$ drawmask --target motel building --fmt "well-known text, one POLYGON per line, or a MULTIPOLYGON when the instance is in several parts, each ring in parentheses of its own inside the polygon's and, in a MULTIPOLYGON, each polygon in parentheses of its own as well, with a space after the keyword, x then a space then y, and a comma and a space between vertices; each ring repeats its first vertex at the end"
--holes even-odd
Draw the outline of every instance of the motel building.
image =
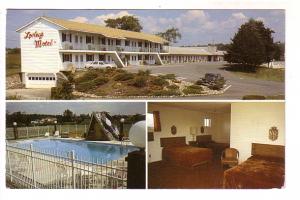
POLYGON ((39 17, 15 31, 20 32, 21 52, 21 66, 22 80, 26 88, 46 88, 55 87, 59 78, 64 77, 61 71, 71 71, 84 68, 86 63, 92 61, 103 61, 121 68, 129 66, 150 65, 162 65, 166 63, 179 63, 198 62, 223 61, 224 51, 217 51, 216 47, 212 46, 202 47, 174 47, 170 46, 168 41, 155 35, 138 32, 128 31, 91 24, 74 22, 68 20, 46 17, 39 17))

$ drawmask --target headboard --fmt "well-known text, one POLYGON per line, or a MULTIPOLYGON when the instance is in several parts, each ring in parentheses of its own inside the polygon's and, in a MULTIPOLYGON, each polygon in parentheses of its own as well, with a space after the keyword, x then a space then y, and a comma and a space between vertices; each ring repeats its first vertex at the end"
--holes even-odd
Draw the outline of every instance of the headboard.
POLYGON ((251 154, 254 155, 266 156, 273 157, 285 158, 285 146, 279 145, 262 144, 256 143, 252 143, 252 149, 251 154))
POLYGON ((161 147, 165 147, 180 146, 185 146, 186 144, 186 138, 184 137, 170 137, 166 138, 160 138, 160 141, 161 147))
POLYGON ((196 141, 199 143, 205 143, 212 142, 212 135, 197 135, 196 137, 196 141))

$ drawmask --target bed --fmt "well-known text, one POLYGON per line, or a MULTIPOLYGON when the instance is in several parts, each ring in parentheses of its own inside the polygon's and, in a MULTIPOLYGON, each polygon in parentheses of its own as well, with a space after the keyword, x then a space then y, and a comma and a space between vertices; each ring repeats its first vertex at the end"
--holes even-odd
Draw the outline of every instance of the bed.
POLYGON ((252 143, 252 156, 242 163, 232 168, 224 171, 223 188, 242 189, 258 189, 281 188, 284 186, 285 172, 285 150, 284 146, 279 145, 275 145, 252 143))
POLYGON ((229 147, 229 145, 228 143, 224 143, 216 142, 212 140, 212 135, 197 135, 196 138, 196 142, 199 147, 204 147, 212 149, 215 154, 220 153, 225 149, 229 147))
POLYGON ((210 163, 212 160, 212 154, 213 156, 212 149, 195 147, 186 145, 185 137, 171 137, 169 138, 162 138, 160 139, 162 150, 162 160, 171 164, 184 167, 195 167, 202 164, 210 163))

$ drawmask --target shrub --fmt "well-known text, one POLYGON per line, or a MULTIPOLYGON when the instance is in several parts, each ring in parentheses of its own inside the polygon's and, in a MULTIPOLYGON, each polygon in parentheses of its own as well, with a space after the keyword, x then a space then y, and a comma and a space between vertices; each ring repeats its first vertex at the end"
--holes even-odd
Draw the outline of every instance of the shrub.
POLYGON ((148 76, 152 73, 151 72, 150 70, 144 70, 146 71, 142 70, 138 70, 138 71, 137 75, 140 76, 148 76))
POLYGON ((76 90, 80 91, 81 92, 85 92, 91 89, 96 86, 95 82, 93 81, 89 81, 87 82, 83 82, 76 85, 76 90))
POLYGON ((265 96, 257 95, 245 95, 244 97, 243 95, 243 100, 265 100, 266 99, 265 96))
POLYGON ((70 71, 64 71, 63 74, 67 77, 69 82, 72 83, 74 83, 74 76, 72 72, 70 71))
POLYGON ((156 90, 158 91, 153 91, 152 94, 154 96, 179 96, 180 94, 180 92, 176 90, 156 90))
POLYGON ((175 74, 166 74, 164 75, 160 75, 159 77, 163 79, 175 80, 176 78, 175 74))
POLYGON ((97 73, 97 70, 90 70, 92 71, 88 71, 80 77, 74 80, 76 84, 77 83, 90 81, 96 78, 97 78, 99 73, 97 73))
POLYGON ((205 82, 201 79, 199 80, 197 80, 195 84, 197 85, 201 85, 205 82))
POLYGON ((201 86, 197 85, 190 85, 192 86, 187 86, 184 90, 183 88, 183 93, 187 95, 188 94, 201 94, 203 90, 201 86))
POLYGON ((215 90, 219 90, 223 88, 225 84, 225 80, 226 79, 222 78, 218 80, 213 83, 213 84, 209 86, 208 85, 209 89, 215 90))
POLYGON ((141 87, 145 87, 147 83, 147 78, 144 76, 139 76, 135 77, 132 84, 133 86, 141 88, 141 87))
POLYGON ((51 99, 60 99, 69 100, 74 98, 73 93, 72 95, 73 90, 73 86, 72 83, 68 82, 69 81, 64 81, 61 85, 61 86, 51 88, 51 99))
POLYGON ((168 89, 173 90, 178 90, 179 88, 179 86, 175 85, 171 85, 167 86, 168 89))
POLYGON ((102 85, 108 82, 110 80, 108 78, 102 77, 97 77, 97 78, 93 80, 93 83, 98 86, 101 85, 102 85))
POLYGON ((113 79, 116 81, 125 81, 130 80, 134 78, 134 75, 131 73, 124 72, 126 73, 122 73, 115 75, 113 79))
POLYGON ((152 81, 154 85, 163 86, 169 85, 169 82, 162 78, 158 77, 157 77, 152 81))

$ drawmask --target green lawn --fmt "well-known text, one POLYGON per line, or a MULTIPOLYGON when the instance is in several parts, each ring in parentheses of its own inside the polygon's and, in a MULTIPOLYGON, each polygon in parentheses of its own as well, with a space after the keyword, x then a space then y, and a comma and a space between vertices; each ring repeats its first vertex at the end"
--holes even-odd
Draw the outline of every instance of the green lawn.
POLYGON ((10 54, 6 54, 6 76, 11 76, 9 75, 17 74, 21 72, 21 57, 20 53, 8 53, 10 54))
POLYGON ((261 67, 256 67, 248 68, 243 66, 237 65, 229 65, 223 68, 226 69, 224 70, 234 73, 243 77, 255 78, 264 80, 273 81, 284 82, 285 80, 285 69, 276 69, 261 67))

